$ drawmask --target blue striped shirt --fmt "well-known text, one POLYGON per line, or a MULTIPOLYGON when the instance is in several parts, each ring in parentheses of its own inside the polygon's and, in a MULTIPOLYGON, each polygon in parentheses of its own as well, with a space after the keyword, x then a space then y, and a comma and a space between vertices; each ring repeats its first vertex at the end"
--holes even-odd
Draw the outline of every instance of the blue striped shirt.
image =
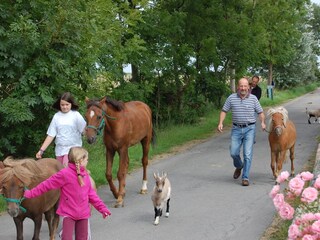
POLYGON ((242 100, 238 94, 239 93, 232 93, 227 99, 221 111, 228 112, 231 110, 232 114, 232 122, 238 124, 245 124, 252 123, 256 122, 256 118, 255 113, 259 113, 263 112, 263 110, 257 98, 253 94, 249 94, 243 99, 242 100))

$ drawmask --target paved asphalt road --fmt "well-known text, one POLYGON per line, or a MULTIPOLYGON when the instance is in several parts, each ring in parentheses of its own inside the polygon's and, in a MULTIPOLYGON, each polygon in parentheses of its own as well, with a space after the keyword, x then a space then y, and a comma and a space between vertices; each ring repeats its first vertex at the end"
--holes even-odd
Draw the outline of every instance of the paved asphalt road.
MULTIPOLYGON (((258 240, 273 220, 275 210, 268 195, 274 183, 270 166, 270 153, 266 132, 262 132, 259 124, 254 152, 254 156, 250 175, 251 183, 249 187, 242 187, 240 179, 236 180, 232 178, 234 170, 229 153, 229 138, 230 132, 227 128, 222 134, 218 134, 204 142, 175 155, 151 161, 148 169, 149 183, 149 193, 145 195, 137 194, 141 186, 142 170, 140 169, 127 176, 127 192, 125 200, 125 208, 113 209, 114 200, 108 188, 104 186, 99 189, 99 194, 108 206, 111 206, 112 216, 106 220, 94 209, 91 221, 92 234, 94 240, 110 239, 115 240, 166 240, 258 240), (169 218, 162 217, 158 226, 153 226, 153 218, 154 214, 151 199, 151 192, 154 183, 152 175, 154 171, 167 171, 172 185, 171 213, 169 218)), ((320 125, 316 124, 308 125, 305 108, 318 108, 320 101, 320 90, 316 91, 284 104, 297 128, 296 159, 296 173, 300 171, 309 158, 314 156, 318 145, 316 139, 320 131, 320 125)), ((5 213, 0 219, 0 239, 15 239, 15 229, 13 220, 5 213)), ((33 223, 29 220, 24 224, 24 235, 27 240, 32 239, 33 223)), ((48 239, 48 229, 44 221, 40 239, 48 239)), ((283 170, 290 170, 289 160, 284 166, 283 170)), ((214 130, 217 126, 212 126, 214 130)))

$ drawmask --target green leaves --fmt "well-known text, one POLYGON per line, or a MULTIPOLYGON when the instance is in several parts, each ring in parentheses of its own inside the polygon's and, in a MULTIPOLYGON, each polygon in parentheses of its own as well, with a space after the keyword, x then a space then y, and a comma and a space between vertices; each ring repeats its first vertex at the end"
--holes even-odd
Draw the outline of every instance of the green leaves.
POLYGON ((2 101, 1 100, 0 108, 0 112, 4 119, 3 126, 8 126, 16 124, 22 122, 27 121, 31 121, 34 119, 34 115, 32 113, 29 109, 29 106, 25 103, 15 98, 7 98, 2 101))

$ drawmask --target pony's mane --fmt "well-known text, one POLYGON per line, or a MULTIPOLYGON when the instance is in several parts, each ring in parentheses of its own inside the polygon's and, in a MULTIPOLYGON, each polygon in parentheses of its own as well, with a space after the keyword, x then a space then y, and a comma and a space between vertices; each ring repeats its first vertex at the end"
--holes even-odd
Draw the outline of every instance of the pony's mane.
POLYGON ((270 132, 272 131, 271 127, 272 129, 272 118, 273 114, 278 113, 282 114, 284 123, 285 125, 286 123, 289 119, 288 115, 288 111, 282 106, 275 108, 270 108, 267 113, 267 120, 268 118, 266 129, 269 133, 270 132))
POLYGON ((115 109, 116 111, 120 111, 124 109, 124 102, 115 100, 110 98, 111 97, 106 96, 106 102, 107 104, 111 104, 115 109))
POLYGON ((8 157, 3 161, 4 167, 4 168, 0 170, 0 182, 4 183, 11 179, 15 175, 23 184, 27 186, 31 183, 36 179, 42 176, 43 176, 43 172, 34 159, 13 159, 12 157, 8 157))

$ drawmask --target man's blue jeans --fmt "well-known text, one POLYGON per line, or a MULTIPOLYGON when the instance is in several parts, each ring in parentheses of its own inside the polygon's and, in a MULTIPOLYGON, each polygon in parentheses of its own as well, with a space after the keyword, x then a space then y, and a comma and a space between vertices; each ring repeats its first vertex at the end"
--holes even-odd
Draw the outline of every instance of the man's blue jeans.
POLYGON ((253 124, 246 127, 242 128, 236 126, 232 126, 231 137, 230 154, 233 160, 234 167, 239 169, 240 168, 244 169, 243 170, 242 175, 242 179, 246 179, 249 180, 249 173, 251 165, 253 154, 253 147, 255 136, 256 128, 256 124, 253 124), (240 152, 242 145, 243 147, 243 162, 240 156, 240 152))

